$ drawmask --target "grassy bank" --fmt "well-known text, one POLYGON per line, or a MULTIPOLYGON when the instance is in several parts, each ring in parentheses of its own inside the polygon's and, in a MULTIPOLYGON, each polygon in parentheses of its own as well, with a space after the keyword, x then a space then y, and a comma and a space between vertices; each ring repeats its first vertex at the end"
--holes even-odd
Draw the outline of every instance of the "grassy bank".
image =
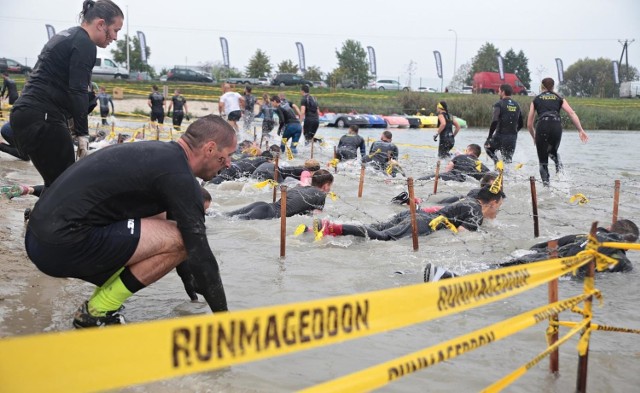
MULTIPOLYGON (((468 95, 444 93, 421 93, 340 89, 336 90, 314 88, 311 93, 316 96, 323 111, 389 114, 414 114, 418 111, 425 113, 435 112, 437 101, 446 100, 451 113, 466 120, 470 127, 488 127, 491 121, 492 106, 498 99, 497 95, 468 95)), ((579 116, 583 126, 587 130, 605 129, 610 130, 640 130, 640 99, 611 99, 568 97, 569 102, 579 116)), ((216 101, 221 94, 220 85, 172 82, 147 81, 109 80, 96 82, 111 92, 117 87, 122 88, 125 97, 146 97, 150 93, 152 85, 156 84, 161 89, 167 85, 170 96, 177 87, 190 100, 209 100, 216 101)), ((296 102, 300 96, 300 90, 296 87, 254 86, 253 93, 260 98, 264 93, 273 94, 283 91, 291 101, 296 102)), ((519 102, 526 120, 533 97, 515 96, 515 100, 519 102)), ((563 111, 564 127, 574 128, 569 119, 563 111)), ((15 79, 20 90, 24 82, 24 77, 17 75, 15 79)), ((244 86, 237 86, 236 91, 242 91, 244 86)))

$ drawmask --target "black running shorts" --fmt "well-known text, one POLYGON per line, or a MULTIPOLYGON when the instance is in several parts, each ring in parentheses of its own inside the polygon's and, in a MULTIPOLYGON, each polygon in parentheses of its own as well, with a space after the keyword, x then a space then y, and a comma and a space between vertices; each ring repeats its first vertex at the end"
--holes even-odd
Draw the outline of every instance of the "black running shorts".
POLYGON ((114 274, 127 263, 136 250, 140 237, 140 218, 121 221, 104 227, 96 227, 91 230, 86 238, 79 242, 70 244, 52 244, 37 238, 28 228, 25 239, 25 245, 28 256, 43 273, 55 277, 69 277, 78 278, 92 283, 98 286, 102 285, 114 274))
POLYGON ((241 111, 239 110, 235 110, 237 111, 233 111, 228 114, 228 120, 231 121, 238 121, 241 117, 241 111))

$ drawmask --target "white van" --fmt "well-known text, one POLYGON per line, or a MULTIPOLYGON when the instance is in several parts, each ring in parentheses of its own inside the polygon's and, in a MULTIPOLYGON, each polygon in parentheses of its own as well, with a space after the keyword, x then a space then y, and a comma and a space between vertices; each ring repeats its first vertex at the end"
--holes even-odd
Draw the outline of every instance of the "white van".
POLYGON ((633 98, 637 97, 640 98, 640 81, 629 81, 627 82, 622 82, 620 85, 619 94, 620 98, 633 98))
POLYGON ((101 57, 97 57, 95 64, 92 71, 92 75, 94 79, 129 79, 129 73, 126 68, 120 67, 112 60, 107 58, 101 57))

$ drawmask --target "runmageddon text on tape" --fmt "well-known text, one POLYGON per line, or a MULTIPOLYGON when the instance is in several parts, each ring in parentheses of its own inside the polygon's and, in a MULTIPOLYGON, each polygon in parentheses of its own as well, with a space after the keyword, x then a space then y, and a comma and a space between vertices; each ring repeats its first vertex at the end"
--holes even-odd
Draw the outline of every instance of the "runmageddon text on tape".
POLYGON ((247 310, 188 317, 104 328, 0 339, 0 391, 15 392, 27 391, 70 392, 106 390, 225 367, 363 337, 431 320, 506 298, 547 282, 589 262, 591 255, 583 255, 504 268, 428 284, 420 284, 360 294, 247 310))

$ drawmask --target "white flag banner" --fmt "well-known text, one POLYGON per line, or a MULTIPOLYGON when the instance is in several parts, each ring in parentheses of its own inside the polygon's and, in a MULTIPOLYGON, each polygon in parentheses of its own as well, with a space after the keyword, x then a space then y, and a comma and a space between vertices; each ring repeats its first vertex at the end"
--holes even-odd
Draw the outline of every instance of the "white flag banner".
POLYGON ((302 73, 306 73, 305 54, 303 44, 300 42, 296 42, 297 51, 298 51, 299 64, 299 68, 302 73))
POLYGON ((146 39, 145 34, 141 31, 137 31, 138 41, 139 39, 140 51, 140 56, 142 63, 147 64, 146 45, 146 39))
POLYGON ((224 37, 220 37, 220 41, 222 50, 223 62, 226 67, 230 67, 229 55, 228 44, 227 39, 224 37))
POLYGON ((555 61, 556 61, 558 77, 558 84, 560 84, 564 82, 563 65, 563 63, 561 59, 560 58, 556 58, 555 61))
POLYGON ((435 59, 436 64, 437 74, 439 78, 443 78, 442 65, 441 55, 439 51, 433 51, 435 59))
POLYGON ((496 57, 498 64, 499 75, 501 80, 503 81, 505 80, 505 76, 503 62, 503 58, 501 55, 497 55, 496 57))
POLYGON ((369 65, 370 71, 372 75, 377 75, 377 72, 376 57, 374 48, 370 46, 367 47, 369 58, 369 65))
POLYGON ((49 24, 45 24, 48 36, 48 40, 50 40, 56 34, 55 29, 52 25, 49 24))

